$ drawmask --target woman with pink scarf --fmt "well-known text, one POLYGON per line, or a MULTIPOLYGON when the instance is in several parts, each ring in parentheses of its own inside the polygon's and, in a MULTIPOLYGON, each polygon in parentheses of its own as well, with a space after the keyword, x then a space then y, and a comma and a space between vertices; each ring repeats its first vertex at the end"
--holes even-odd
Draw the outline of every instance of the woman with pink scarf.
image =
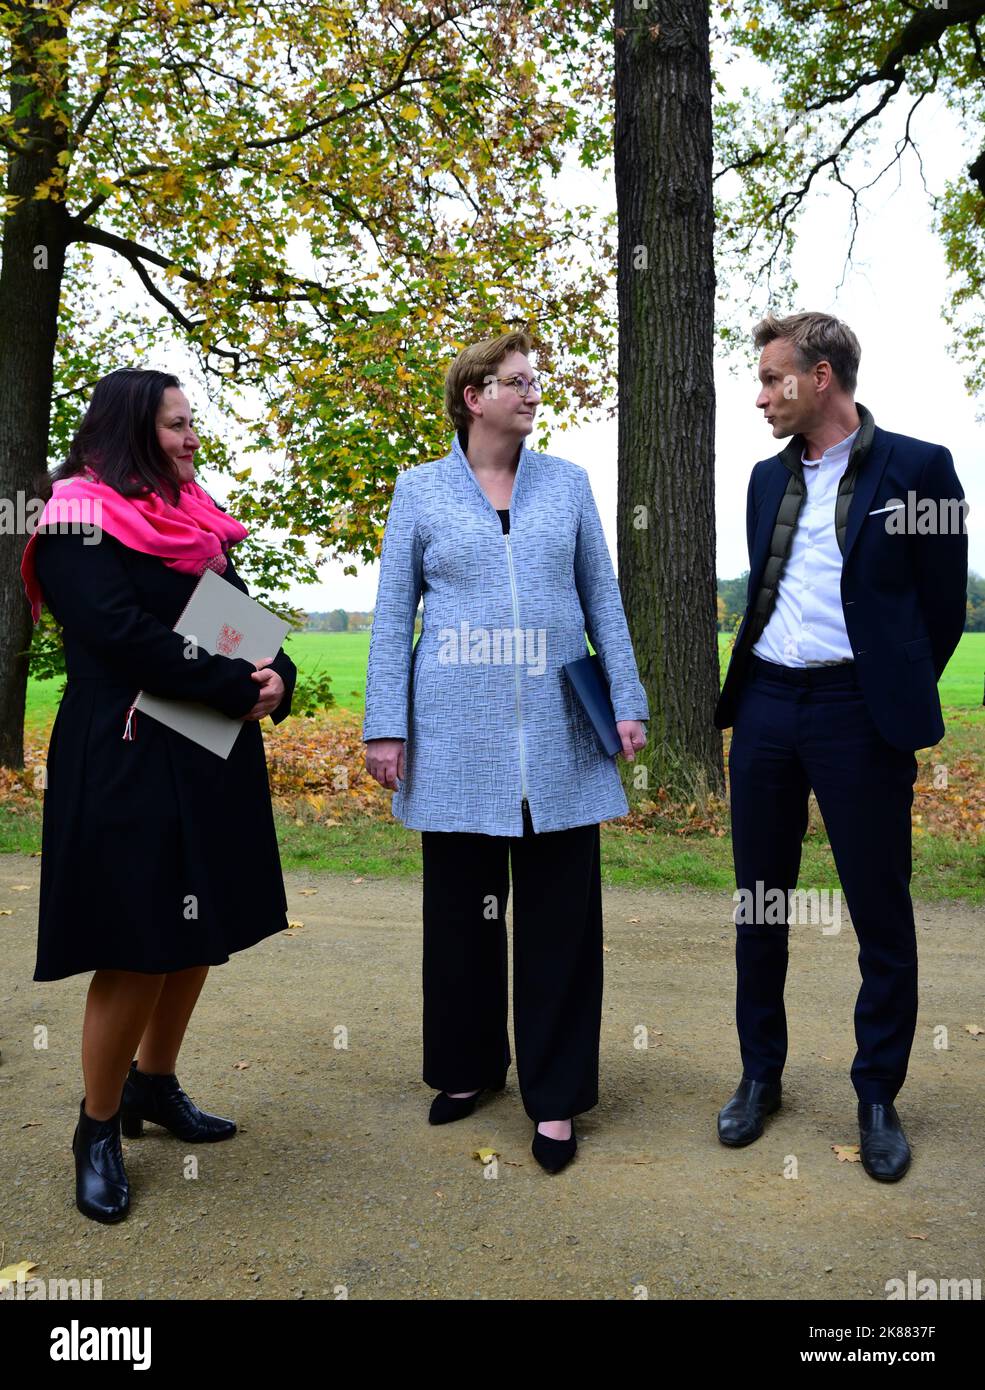
POLYGON ((35 622, 45 601, 62 628, 67 680, 51 734, 46 768, 36 980, 53 980, 92 971, 82 1035, 83 1096, 74 1141, 77 1206, 88 1216, 106 1223, 123 1219, 130 1206, 120 1136, 139 1137, 146 1120, 162 1126, 186 1143, 222 1141, 237 1132, 235 1122, 201 1111, 180 1088, 175 1072, 177 1054, 210 966, 286 927, 286 906, 259 720, 289 715, 297 670, 283 651, 256 662, 206 652, 172 630, 206 566, 245 593, 229 550, 249 533, 194 481, 198 437, 176 376, 156 371, 123 369, 102 377, 64 463, 52 475, 53 491, 23 556, 21 570, 35 622), (208 706, 244 723, 226 760, 132 707, 138 691, 208 706))

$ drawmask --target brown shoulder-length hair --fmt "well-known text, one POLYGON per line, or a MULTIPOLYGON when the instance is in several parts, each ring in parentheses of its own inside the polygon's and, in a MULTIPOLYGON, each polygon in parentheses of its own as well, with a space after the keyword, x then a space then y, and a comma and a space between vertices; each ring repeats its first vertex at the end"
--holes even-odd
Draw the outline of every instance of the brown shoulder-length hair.
POLYGON ((486 340, 468 346, 459 353, 446 374, 444 386, 445 409, 457 432, 468 433, 473 417, 463 397, 464 389, 468 386, 484 387, 501 363, 513 352, 530 353, 532 345, 531 335, 525 330, 516 330, 495 338, 486 340))
POLYGON ((175 374, 149 369, 121 368, 108 373, 96 383, 89 406, 73 438, 66 458, 50 475, 51 482, 78 476, 87 465, 108 485, 124 496, 136 496, 156 492, 176 506, 180 497, 180 479, 172 462, 161 447, 157 437, 156 420, 164 391, 169 387, 180 387, 181 383, 175 374))

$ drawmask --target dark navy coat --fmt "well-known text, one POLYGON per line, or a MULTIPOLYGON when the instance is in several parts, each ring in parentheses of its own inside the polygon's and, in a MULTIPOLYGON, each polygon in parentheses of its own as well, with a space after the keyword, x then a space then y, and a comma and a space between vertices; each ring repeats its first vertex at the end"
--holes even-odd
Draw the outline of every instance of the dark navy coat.
MULTIPOLYGON (((875 427, 870 448, 859 471, 847 519, 841 579, 842 606, 860 685, 874 723, 889 745, 911 751, 936 744, 945 734, 937 683, 957 645, 966 621, 968 546, 963 509, 951 506, 950 519, 958 515, 961 526, 948 532, 917 534, 887 526, 887 508, 903 501, 920 525, 920 500, 963 502, 964 494, 949 451, 945 447, 875 427)), ((750 562, 747 606, 714 718, 718 729, 732 726, 752 644, 747 630, 770 552, 775 523, 791 475, 779 454, 754 465, 747 494, 747 539, 750 562)), ((793 436, 802 451, 802 436, 793 436)))

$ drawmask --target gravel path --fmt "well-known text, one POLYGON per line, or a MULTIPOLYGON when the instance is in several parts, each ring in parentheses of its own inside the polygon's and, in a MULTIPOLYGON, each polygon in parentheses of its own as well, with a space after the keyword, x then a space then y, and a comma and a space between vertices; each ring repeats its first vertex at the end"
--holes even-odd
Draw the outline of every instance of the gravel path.
POLYGON ((917 905, 922 1001, 908 1080, 897 1103, 915 1155, 911 1170, 900 1184, 877 1184, 855 1163, 837 1161, 832 1144, 856 1144, 852 1014, 857 985, 856 942, 847 920, 837 937, 807 927, 793 928, 787 990, 790 1042, 783 1107, 756 1145, 728 1151, 715 1138, 715 1116, 741 1072, 733 1024, 733 932, 729 894, 605 889, 607 955, 600 1104, 578 1120, 579 1158, 556 1178, 542 1172, 528 1151, 532 1134, 511 1071, 506 1093, 483 1102, 468 1120, 436 1129, 425 1122, 431 1093, 420 1080, 420 894, 415 882, 287 874, 290 915, 304 926, 269 939, 212 971, 179 1062, 178 1078, 202 1107, 236 1118, 241 1132, 227 1143, 189 1147, 154 1126, 124 1148, 132 1192, 130 1217, 113 1228, 85 1220, 74 1208, 71 1136, 82 1091, 78 1044, 87 977, 32 983, 39 863, 33 856, 0 856, 2 958, 0 1091, 5 1175, 0 1203, 0 1265, 36 1261, 35 1278, 101 1278, 103 1298, 777 1298, 883 1299, 890 1278, 985 1278, 985 1170, 979 1145, 985 1045, 965 1025, 985 1025, 985 912, 962 905, 917 905), (473 1155, 481 1147, 497 1151, 489 1171, 473 1155), (940 1024, 948 1028, 948 1049, 934 1047, 940 1024), (34 1047, 38 1025, 47 1028, 47 1049, 34 1047))

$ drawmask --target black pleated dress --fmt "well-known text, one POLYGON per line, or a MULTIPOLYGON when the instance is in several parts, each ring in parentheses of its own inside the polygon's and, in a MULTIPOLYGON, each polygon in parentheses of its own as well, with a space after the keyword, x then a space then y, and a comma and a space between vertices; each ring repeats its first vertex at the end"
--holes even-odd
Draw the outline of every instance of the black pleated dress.
MULTIPOLYGON (((39 925, 35 980, 52 980, 101 968, 157 973, 226 962, 231 954, 287 927, 287 905, 277 845, 260 723, 245 721, 228 758, 223 759, 137 710, 128 741, 123 738, 128 710, 138 691, 204 703, 232 717, 243 717, 258 700, 251 661, 200 652, 189 659, 184 638, 172 631, 198 580, 169 567, 158 557, 134 551, 103 532, 97 544, 78 533, 37 531, 36 571, 45 601, 62 627, 68 679, 50 737, 43 815, 39 925)), ((285 698, 270 717, 278 723, 290 713, 297 669, 281 648, 273 664, 285 683, 285 698)), ((228 552, 224 579, 247 593, 228 552)))

